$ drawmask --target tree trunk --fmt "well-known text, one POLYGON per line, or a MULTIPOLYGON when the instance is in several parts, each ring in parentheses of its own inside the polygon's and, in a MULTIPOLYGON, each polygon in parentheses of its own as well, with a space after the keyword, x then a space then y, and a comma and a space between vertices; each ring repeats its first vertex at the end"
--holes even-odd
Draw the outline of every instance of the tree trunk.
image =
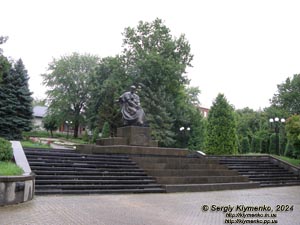
POLYGON ((75 121, 74 126, 74 132, 73 137, 76 138, 78 137, 79 127, 79 122, 77 121, 75 121))

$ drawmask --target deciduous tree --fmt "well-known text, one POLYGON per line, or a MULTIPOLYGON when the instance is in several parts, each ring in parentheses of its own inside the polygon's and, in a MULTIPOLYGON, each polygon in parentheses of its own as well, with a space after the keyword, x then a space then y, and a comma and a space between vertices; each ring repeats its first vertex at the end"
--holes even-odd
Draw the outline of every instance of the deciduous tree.
POLYGON ((49 108, 50 112, 61 116, 59 121, 64 122, 65 120, 72 121, 74 125, 74 137, 78 137, 78 130, 84 111, 86 104, 90 97, 91 88, 90 87, 89 78, 95 71, 99 58, 95 56, 87 54, 82 55, 78 53, 73 53, 73 54, 61 57, 60 59, 55 59, 49 64, 48 73, 42 75, 43 77, 43 83, 49 88, 47 91, 48 99, 50 103, 49 108))
POLYGON ((273 97, 271 101, 272 104, 282 109, 283 109, 291 115, 296 114, 300 114, 300 74, 296 74, 291 78, 287 78, 285 82, 281 84, 277 85, 278 91, 273 97))

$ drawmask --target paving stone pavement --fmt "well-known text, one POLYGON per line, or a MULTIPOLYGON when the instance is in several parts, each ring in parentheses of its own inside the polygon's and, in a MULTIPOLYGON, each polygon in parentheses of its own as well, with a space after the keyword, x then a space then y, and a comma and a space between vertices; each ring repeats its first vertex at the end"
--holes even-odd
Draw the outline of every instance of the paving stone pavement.
POLYGON ((17 205, 0 207, 0 225, 114 225, 203 225, 238 224, 268 224, 291 225, 300 225, 300 186, 295 186, 291 187, 283 187, 240 190, 207 192, 187 193, 157 194, 135 194, 113 195, 70 195, 48 196, 36 196, 34 200, 17 205), (218 209, 229 212, 232 208, 231 214, 219 211, 214 211, 218 209), (225 216, 244 216, 245 218, 240 217, 232 218, 225 216), (208 211, 203 210, 206 204, 208 207, 208 211), (284 211, 275 211, 279 209, 284 211))

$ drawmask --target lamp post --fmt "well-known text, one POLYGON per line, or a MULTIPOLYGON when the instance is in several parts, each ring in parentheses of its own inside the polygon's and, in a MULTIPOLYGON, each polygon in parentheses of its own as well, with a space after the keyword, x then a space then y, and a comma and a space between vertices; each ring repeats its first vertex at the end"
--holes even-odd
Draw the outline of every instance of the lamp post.
POLYGON ((65 121, 67 126, 67 139, 69 139, 69 126, 71 126, 72 122, 73 121, 65 121))
POLYGON ((283 118, 280 119, 277 117, 273 118, 270 118, 269 121, 271 125, 271 127, 274 127, 274 131, 276 136, 276 154, 280 155, 279 138, 280 124, 281 124, 285 123, 285 119, 283 118))
POLYGON ((180 132, 184 133, 183 134, 184 142, 185 147, 184 145, 185 148, 188 144, 187 133, 188 132, 192 129, 189 127, 181 127, 179 128, 180 132))

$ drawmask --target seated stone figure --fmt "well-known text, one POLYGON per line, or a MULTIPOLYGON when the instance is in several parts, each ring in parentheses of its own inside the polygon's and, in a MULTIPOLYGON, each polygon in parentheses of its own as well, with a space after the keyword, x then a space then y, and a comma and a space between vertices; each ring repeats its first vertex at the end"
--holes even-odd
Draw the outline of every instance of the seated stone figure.
POLYGON ((145 115, 144 111, 140 105, 140 100, 139 96, 134 92, 136 92, 136 88, 135 86, 131 86, 129 91, 122 94, 119 98, 119 102, 120 102, 122 107, 121 110, 123 118, 124 125, 131 125, 144 126, 145 120, 145 115))

